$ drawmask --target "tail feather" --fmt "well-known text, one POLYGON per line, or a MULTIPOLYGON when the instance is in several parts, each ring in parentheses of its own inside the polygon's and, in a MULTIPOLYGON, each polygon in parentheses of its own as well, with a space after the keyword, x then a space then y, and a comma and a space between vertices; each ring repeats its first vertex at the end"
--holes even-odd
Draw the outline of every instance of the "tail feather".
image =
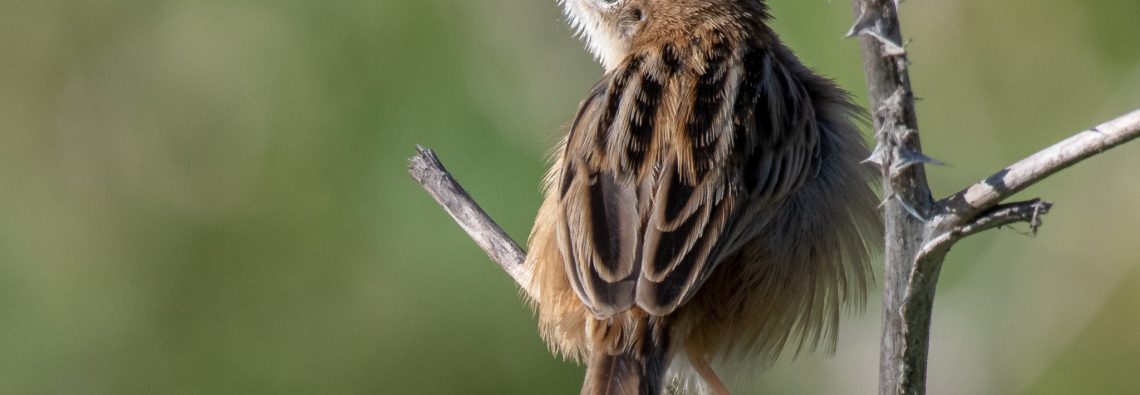
POLYGON ((663 331, 651 331, 648 339, 642 341, 641 345, 613 354, 597 351, 590 356, 581 395, 661 395, 665 393, 665 378, 669 363, 667 346, 668 342, 663 340, 663 331))

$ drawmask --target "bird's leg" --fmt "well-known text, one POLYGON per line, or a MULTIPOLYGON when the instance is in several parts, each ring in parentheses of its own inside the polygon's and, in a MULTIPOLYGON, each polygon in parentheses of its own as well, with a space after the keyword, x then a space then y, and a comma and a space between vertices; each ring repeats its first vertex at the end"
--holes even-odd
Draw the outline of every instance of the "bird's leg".
POLYGON ((730 391, 727 387, 719 378, 706 360, 704 356, 697 355, 690 358, 691 364, 697 372, 709 387, 714 394, 719 395, 730 395, 730 391))

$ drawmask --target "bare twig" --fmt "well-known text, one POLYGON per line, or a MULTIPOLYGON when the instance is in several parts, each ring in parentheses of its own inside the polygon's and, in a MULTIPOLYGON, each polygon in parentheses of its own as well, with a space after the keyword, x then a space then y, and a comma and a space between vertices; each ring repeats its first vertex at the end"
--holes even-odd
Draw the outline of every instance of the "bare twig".
POLYGON ((417 146, 418 154, 410 159, 409 172, 413 179, 420 183, 424 188, 499 267, 510 275, 523 291, 532 296, 530 285, 531 274, 522 264, 526 254, 501 227, 492 220, 455 180, 446 169, 432 150, 417 146))
POLYGON ((1080 132, 1069 138, 1019 161, 940 202, 949 212, 954 223, 961 223, 1031 185, 1082 160, 1129 141, 1140 136, 1140 109, 1087 130, 1080 132))
POLYGON ((960 227, 953 232, 964 238, 987 230, 1022 222, 1029 223, 1031 233, 1035 235, 1038 229, 1042 224, 1040 217, 1048 213, 1052 206, 1052 202, 1045 201, 1037 199, 998 205, 981 214, 970 223, 960 227))

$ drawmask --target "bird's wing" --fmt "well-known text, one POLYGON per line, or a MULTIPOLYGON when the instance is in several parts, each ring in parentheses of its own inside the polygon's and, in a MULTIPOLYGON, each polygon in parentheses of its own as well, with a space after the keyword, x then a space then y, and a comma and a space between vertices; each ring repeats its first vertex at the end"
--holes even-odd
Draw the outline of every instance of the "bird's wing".
POLYGON ((557 241, 571 285, 579 297, 595 316, 607 317, 630 308, 633 304, 638 272, 642 222, 637 205, 643 200, 638 194, 635 178, 610 164, 613 160, 607 152, 607 137, 614 128, 630 128, 631 110, 637 110, 628 103, 638 99, 624 97, 637 94, 642 88, 633 88, 630 84, 642 85, 636 68, 627 67, 606 75, 583 101, 571 126, 563 157, 561 173, 556 189, 560 195, 561 219, 557 232, 557 241))
POLYGON ((559 235, 568 275, 576 292, 598 317, 606 317, 636 305, 655 315, 667 315, 690 298, 720 260, 750 238, 780 202, 813 173, 818 157, 818 134, 806 89, 771 52, 761 49, 728 45, 726 38, 695 44, 699 54, 692 65, 672 58, 668 45, 659 52, 633 56, 601 81, 583 103, 570 133, 560 185, 564 220, 559 235))

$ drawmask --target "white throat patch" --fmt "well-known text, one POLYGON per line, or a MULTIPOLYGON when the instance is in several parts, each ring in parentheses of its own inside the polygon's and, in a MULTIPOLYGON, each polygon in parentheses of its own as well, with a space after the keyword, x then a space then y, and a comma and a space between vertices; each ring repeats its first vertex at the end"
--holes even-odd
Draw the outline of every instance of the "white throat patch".
POLYGON ((584 39, 587 48, 603 66, 608 72, 617 66, 626 51, 625 45, 621 39, 620 34, 615 27, 605 26, 603 21, 592 6, 585 3, 599 0, 560 0, 571 25, 576 35, 584 39))

